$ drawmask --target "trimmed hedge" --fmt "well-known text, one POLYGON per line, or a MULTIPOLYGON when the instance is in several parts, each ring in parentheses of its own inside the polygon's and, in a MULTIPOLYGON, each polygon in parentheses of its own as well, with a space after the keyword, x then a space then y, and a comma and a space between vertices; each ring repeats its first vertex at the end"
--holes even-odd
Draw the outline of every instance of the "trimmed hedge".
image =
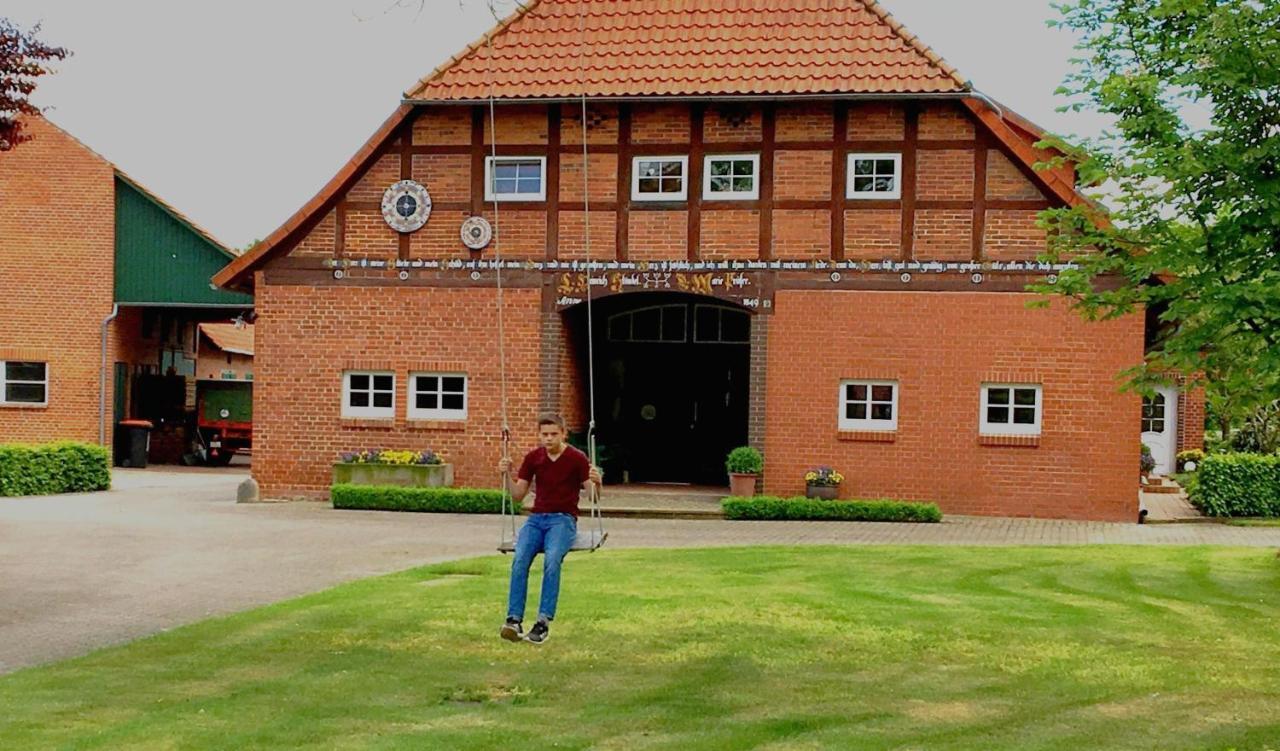
POLYGON ((1280 517, 1280 456, 1242 453, 1229 454, 1213 454, 1206 457, 1197 471, 1197 481, 1192 498, 1206 515, 1218 517, 1280 517))
POLYGON ((378 486, 338 484, 331 487, 331 498, 334 508, 345 509, 450 513, 471 513, 498 514, 502 512, 503 493, 499 490, 462 488, 378 486))
POLYGON ((42 445, 0 444, 0 496, 22 496, 105 490, 110 488, 110 455, 106 448, 92 444, 62 441, 42 445))
POLYGON ((847 521, 914 522, 932 523, 941 521, 942 514, 937 504, 883 500, 863 500, 855 501, 811 499, 800 497, 786 499, 772 496, 760 496, 751 498, 731 497, 723 498, 722 505, 726 518, 736 520, 824 520, 847 521))

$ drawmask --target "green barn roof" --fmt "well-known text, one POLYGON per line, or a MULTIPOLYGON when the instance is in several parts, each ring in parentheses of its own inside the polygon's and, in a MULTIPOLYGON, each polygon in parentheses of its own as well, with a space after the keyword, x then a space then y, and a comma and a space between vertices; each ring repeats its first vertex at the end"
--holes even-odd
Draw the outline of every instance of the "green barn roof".
POLYGON ((253 296, 212 287, 211 277, 237 256, 188 219, 117 170, 115 184, 115 302, 129 305, 224 307, 245 308, 253 306, 253 296))

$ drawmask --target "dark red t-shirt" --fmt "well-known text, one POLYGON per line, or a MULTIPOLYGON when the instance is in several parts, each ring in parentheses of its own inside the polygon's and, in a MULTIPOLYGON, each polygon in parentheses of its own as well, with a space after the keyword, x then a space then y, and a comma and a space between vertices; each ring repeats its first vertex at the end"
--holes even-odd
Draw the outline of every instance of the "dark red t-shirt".
POLYGON ((535 481, 533 513, 568 513, 578 517, 579 494, 583 484, 589 479, 590 464, 586 455, 579 449, 566 445, 562 453, 554 460, 550 458, 545 447, 540 447, 527 454, 517 474, 518 480, 535 481))

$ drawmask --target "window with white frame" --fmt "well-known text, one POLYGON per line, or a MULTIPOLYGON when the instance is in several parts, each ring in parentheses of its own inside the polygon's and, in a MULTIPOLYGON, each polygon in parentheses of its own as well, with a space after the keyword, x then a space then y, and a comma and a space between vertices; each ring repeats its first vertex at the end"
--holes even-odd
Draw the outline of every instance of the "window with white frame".
POLYGON ((637 157, 633 158, 632 181, 632 199, 636 201, 682 201, 687 199, 687 156, 667 156, 665 157, 637 157))
POLYGON ((707 155, 704 161, 703 196, 704 200, 753 200, 759 197, 759 155, 707 155))
POLYGON ((46 362, 14 361, 0 361, 0 404, 15 404, 41 406, 48 404, 48 368, 46 362))
POLYGON ((408 411, 408 418, 419 419, 462 420, 467 418, 467 375, 457 373, 415 373, 410 376, 410 397, 408 411))
POLYGON ((897 429, 897 407, 898 385, 896 381, 884 381, 844 380, 840 386, 840 411, 838 424, 839 430, 857 430, 890 431, 897 429))
POLYGON ((895 153, 870 154, 849 154, 847 169, 847 197, 851 199, 898 199, 901 195, 901 154, 895 153))
POLYGON ((546 196, 545 173, 545 157, 498 156, 486 158, 486 178, 485 201, 544 201, 546 196))
POLYGON ((1039 435, 1041 431, 1042 403, 1042 389, 1040 385, 1022 384, 983 384, 981 392, 980 432, 984 434, 1001 435, 1039 435))
POLYGON ((371 418, 394 418, 395 375, 389 372, 345 372, 343 378, 343 394, 342 417, 371 418))

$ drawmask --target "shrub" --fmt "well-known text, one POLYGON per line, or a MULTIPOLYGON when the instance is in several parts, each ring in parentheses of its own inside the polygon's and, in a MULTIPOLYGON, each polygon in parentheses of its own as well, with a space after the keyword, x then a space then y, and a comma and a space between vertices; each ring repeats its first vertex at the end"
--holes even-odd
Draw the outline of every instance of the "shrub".
POLYGON ((1198 468, 1206 456, 1205 452, 1199 449, 1192 449, 1179 452, 1176 456, 1177 472, 1186 471, 1185 467, 1188 462, 1193 462, 1198 468))
POLYGON ((103 490, 110 488, 110 455, 106 448, 92 444, 65 441, 40 445, 0 444, 0 496, 38 495, 103 490))
POLYGON ((760 496, 755 498, 728 497, 722 500, 722 505, 726 518, 737 520, 818 520, 908 522, 939 522, 943 518, 937 504, 888 500, 837 501, 808 499, 801 497, 787 499, 769 496, 760 496))
POLYGON ((1193 500, 1208 516, 1225 517, 1257 516, 1270 517, 1280 516, 1280 456, 1251 454, 1215 454, 1206 457, 1200 467, 1193 500))
POLYGON ((763 458, 761 453, 753 447, 744 446, 733 449, 729 454, 726 461, 726 468, 729 473, 736 474, 759 474, 763 467, 763 458))
POLYGON ((503 494, 501 490, 461 488, 378 486, 339 484, 331 487, 331 498, 334 508, 348 509, 429 512, 448 513, 501 513, 503 494))

